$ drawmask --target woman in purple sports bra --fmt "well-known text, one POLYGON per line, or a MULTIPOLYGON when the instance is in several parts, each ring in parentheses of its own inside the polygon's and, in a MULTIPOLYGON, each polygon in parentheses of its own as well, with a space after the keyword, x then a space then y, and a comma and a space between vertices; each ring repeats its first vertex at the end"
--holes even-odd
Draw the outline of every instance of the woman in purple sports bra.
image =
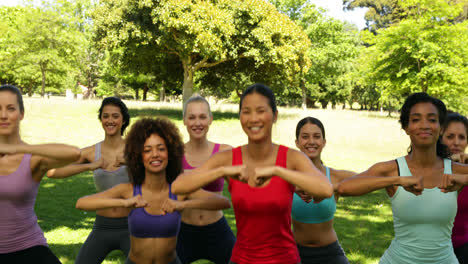
MULTIPOLYGON (((182 211, 182 221, 177 243, 177 254, 183 264, 187 264, 200 259, 204 259, 209 260, 217 264, 224 264, 229 263, 233 246, 235 242, 235 237, 221 210, 216 211, 210 210, 191 209, 182 211)), ((184 171, 189 171, 203 164, 209 157, 218 152, 232 149, 229 145, 213 143, 207 139, 207 134, 213 118, 208 101, 199 95, 190 97, 185 104, 183 112, 183 120, 188 132, 190 139, 185 145, 185 153, 183 159, 183 167, 184 171)), ((224 179, 220 178, 202 188, 207 191, 222 194, 224 183, 224 179)))
POLYGON ((174 195, 171 191, 171 184, 182 171, 182 160, 184 152, 183 143, 178 129, 175 124, 165 118, 158 118, 154 119, 144 118, 135 123, 127 136, 124 155, 130 178, 130 183, 124 183, 100 193, 80 198, 77 202, 76 207, 83 210, 95 210, 109 208, 128 208, 132 209, 128 217, 131 244, 131 248, 126 263, 147 263, 170 264, 181 263, 176 254, 176 243, 180 225, 181 212, 185 209, 221 210, 230 207, 229 201, 223 196, 202 190, 196 191, 187 195, 174 195))
POLYGON ((46 239, 38 223, 34 208, 38 188, 43 175, 50 169, 62 166, 75 161, 80 157, 80 150, 75 147, 59 144, 30 145, 22 141, 19 131, 20 123, 24 116, 24 106, 21 92, 17 87, 10 85, 1 85, 0 90, 0 263, 31 263, 48 264, 61 263, 58 259, 50 250, 47 245, 46 239))

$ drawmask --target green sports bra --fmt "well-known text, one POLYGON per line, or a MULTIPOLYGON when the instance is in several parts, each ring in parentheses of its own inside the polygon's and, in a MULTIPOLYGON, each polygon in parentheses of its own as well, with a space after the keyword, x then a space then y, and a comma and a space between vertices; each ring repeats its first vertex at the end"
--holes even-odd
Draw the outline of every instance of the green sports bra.
MULTIPOLYGON (((323 200, 319 203, 313 203, 313 200, 309 203, 304 202, 295 192, 294 194, 292 206, 292 218, 298 222, 316 224, 326 222, 332 220, 334 216, 336 209, 336 202, 334 196, 323 200)), ((327 178, 331 181, 330 174, 330 169, 326 166, 326 174, 327 178)))

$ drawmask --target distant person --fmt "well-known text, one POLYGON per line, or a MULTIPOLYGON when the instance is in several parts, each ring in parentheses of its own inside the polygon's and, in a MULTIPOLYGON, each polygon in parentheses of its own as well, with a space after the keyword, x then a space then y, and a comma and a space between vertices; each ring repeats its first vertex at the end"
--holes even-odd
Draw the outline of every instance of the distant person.
POLYGON ((76 207, 83 210, 94 210, 114 208, 129 208, 131 212, 128 217, 128 221, 131 238, 131 247, 126 264, 141 263, 176 264, 181 263, 176 254, 176 241, 180 226, 181 211, 188 209, 218 210, 231 207, 229 201, 220 195, 202 190, 198 190, 186 195, 175 195, 172 190, 172 184, 175 179, 182 171, 183 143, 176 125, 164 118, 150 119, 145 118, 138 121, 133 125, 127 137, 124 154, 130 177, 130 183, 120 184, 100 193, 80 198, 77 202, 76 207))
MULTIPOLYGON (((333 220, 336 209, 337 194, 318 203, 314 203, 314 199, 299 189, 294 195, 292 207, 293 232, 298 248, 302 264, 350 264, 340 244, 339 244, 337 235, 333 227, 333 220)), ((345 179, 357 174, 351 171, 337 170, 324 166, 321 158, 321 154, 326 144, 325 133, 325 129, 322 123, 319 119, 312 117, 306 117, 299 121, 296 127, 296 145, 303 153, 307 155, 312 162, 322 173, 326 175, 329 181, 335 186, 345 179)))
POLYGON ((38 223, 34 208, 37 194, 41 179, 47 170, 65 165, 78 159, 80 155, 79 149, 68 145, 54 144, 29 145, 22 140, 20 134, 20 123, 25 114, 22 94, 17 87, 10 85, 1 85, 0 90, 0 263, 30 263, 47 264, 60 263, 59 259, 49 249, 43 233, 38 223))
MULTIPOLYGON (((204 259, 209 260, 217 264, 228 264, 235 241, 235 237, 221 210, 216 211, 210 210, 203 210, 187 209, 182 212, 182 218, 181 229, 178 236, 177 245, 177 253, 183 264, 187 264, 200 259, 204 259)), ((223 144, 213 143, 207 139, 207 134, 213 118, 208 101, 204 98, 200 96, 193 96, 186 101, 183 111, 183 120, 189 135, 189 141, 184 145, 185 151, 182 164, 184 171, 188 172, 200 166, 213 155, 221 151, 230 150, 231 146, 223 144)), ((224 179, 220 178, 202 187, 207 191, 222 194, 224 183, 224 179)))
POLYGON ((326 178, 303 153, 272 142, 272 128, 277 119, 278 114, 275 97, 271 89, 263 84, 255 84, 248 87, 243 93, 240 100, 240 119, 241 125, 248 138, 248 144, 227 151, 223 151, 212 156, 201 166, 178 177, 173 185, 173 192, 177 194, 184 194, 198 189, 220 178, 224 178, 229 184, 236 222, 237 230, 237 239, 233 249, 230 263, 243 264, 295 264, 300 263, 299 253, 291 229, 291 207, 294 191, 297 186, 311 195, 318 201, 332 196, 333 192, 332 186, 326 178))
POLYGON ((457 209, 457 191, 468 183, 468 165, 453 162, 449 159, 450 154, 446 146, 440 142, 439 137, 446 115, 446 108, 443 102, 424 93, 416 93, 407 97, 401 109, 400 122, 406 133, 410 138, 411 143, 408 155, 392 160, 375 164, 365 172, 343 181, 338 188, 339 194, 351 196, 362 195, 380 189, 385 189, 390 199, 392 207, 395 237, 389 247, 380 259, 380 264, 406 263, 423 264, 448 264, 459 263, 454 253, 451 238, 452 228, 457 209))
MULTIPOLYGON (((452 160, 461 163, 468 164, 468 156, 465 152, 468 144, 467 140, 468 136, 468 119, 458 113, 449 113, 443 127, 442 137, 442 142, 448 146, 450 151, 452 160)), ((453 228, 452 233, 452 240, 455 253, 460 263, 460 264, 464 264, 468 263, 468 189, 464 188, 458 195, 457 202, 458 206, 453 228)))
MULTIPOLYGON (((106 97, 102 102, 98 112, 98 116, 105 134, 104 140, 93 145, 82 149, 80 158, 77 163, 69 165, 65 167, 52 170, 48 172, 48 177, 53 178, 63 178, 78 174, 87 171, 93 171, 94 183, 98 192, 102 192, 119 184, 129 182, 127 168, 124 164, 123 153, 125 146, 125 142, 122 136, 130 121, 130 116, 126 105, 118 97, 106 97)), ((114 250, 121 250, 126 257, 130 250, 130 240, 128 228, 128 221, 127 217, 130 211, 128 208, 109 208, 107 209, 97 210, 93 229, 81 248, 76 259, 76 264, 97 264, 102 263, 108 254, 114 250)))

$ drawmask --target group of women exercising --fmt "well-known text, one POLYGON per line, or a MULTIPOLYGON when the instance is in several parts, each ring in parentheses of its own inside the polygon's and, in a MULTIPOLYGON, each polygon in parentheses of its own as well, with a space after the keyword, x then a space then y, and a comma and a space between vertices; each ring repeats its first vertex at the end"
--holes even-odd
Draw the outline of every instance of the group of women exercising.
POLYGON ((254 84, 245 90, 240 98, 239 115, 242 128, 248 138, 248 144, 237 147, 212 142, 206 137, 213 118, 208 102, 201 96, 191 97, 183 107, 183 120, 190 138, 184 145, 176 124, 165 118, 142 118, 134 123, 124 139, 123 134, 130 122, 129 110, 119 98, 111 97, 103 99, 98 116, 105 134, 103 141, 83 149, 61 144, 28 145, 20 137, 20 123, 24 116, 24 107, 21 92, 13 85, 0 85, 0 263, 61 263, 49 249, 34 212, 34 205, 40 181, 45 174, 51 178, 64 178, 86 171, 93 171, 95 185, 98 193, 80 198, 76 204, 77 209, 97 211, 93 229, 78 253, 76 263, 101 263, 110 251, 120 249, 127 257, 126 263, 156 263, 161 264, 190 263, 199 259, 207 259, 217 264, 223 263, 246 264, 349 263, 332 226, 338 196, 358 196, 383 188, 391 200, 395 235, 393 241, 380 260, 382 264, 422 263, 447 264, 468 262, 468 191, 462 188, 468 184, 468 156, 464 153, 467 146, 468 119, 460 114, 448 112, 443 102, 424 93, 414 93, 407 98, 401 110, 400 123, 412 142, 407 155, 393 160, 378 163, 361 173, 330 168, 322 164, 321 153, 326 144, 325 129, 320 120, 308 116, 297 123, 295 143, 300 152, 272 142, 272 127, 279 115, 272 90, 263 84, 254 84), (221 211, 231 206, 230 201, 221 194, 227 181, 237 226, 237 237, 233 233, 221 211))

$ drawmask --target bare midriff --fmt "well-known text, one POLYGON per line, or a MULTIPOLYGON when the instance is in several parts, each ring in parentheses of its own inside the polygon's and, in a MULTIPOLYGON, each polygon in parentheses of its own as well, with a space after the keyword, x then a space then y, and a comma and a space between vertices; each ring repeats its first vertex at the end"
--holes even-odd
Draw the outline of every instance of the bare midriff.
POLYGON ((176 237, 164 238, 138 238, 131 235, 131 249, 128 257, 132 262, 140 264, 167 264, 175 260, 176 256, 176 237))
POLYGON ((321 247, 329 245, 333 243, 338 239, 335 231, 333 227, 333 220, 321 223, 313 224, 298 222, 293 219, 293 233, 296 241, 299 245, 307 247, 321 247))

